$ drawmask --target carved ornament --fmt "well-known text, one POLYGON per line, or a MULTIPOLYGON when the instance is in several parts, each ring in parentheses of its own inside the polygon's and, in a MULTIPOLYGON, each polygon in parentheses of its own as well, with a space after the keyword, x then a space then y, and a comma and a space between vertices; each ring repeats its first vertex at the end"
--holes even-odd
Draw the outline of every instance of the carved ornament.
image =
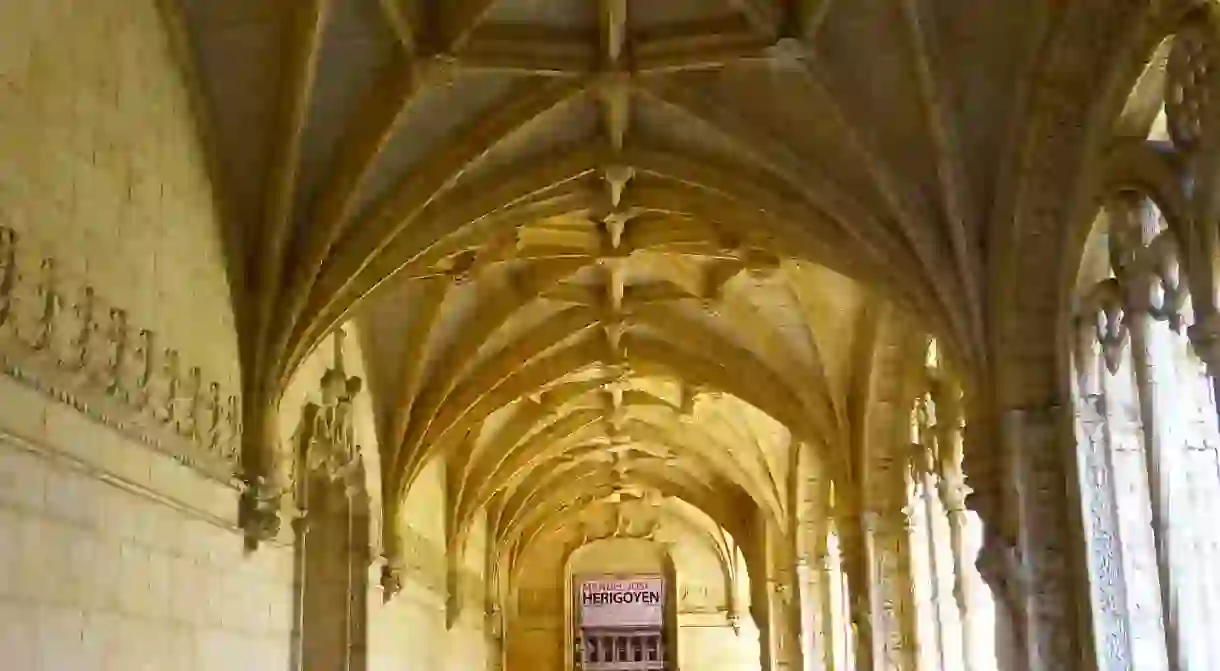
POLYGON ((177 351, 162 344, 157 334, 132 323, 126 310, 107 303, 92 287, 61 272, 56 261, 23 244, 15 230, 0 225, 0 366, 6 375, 94 419, 225 484, 238 487, 233 475, 238 471, 241 439, 240 397, 224 392, 218 383, 208 381, 202 369, 183 364, 177 351))

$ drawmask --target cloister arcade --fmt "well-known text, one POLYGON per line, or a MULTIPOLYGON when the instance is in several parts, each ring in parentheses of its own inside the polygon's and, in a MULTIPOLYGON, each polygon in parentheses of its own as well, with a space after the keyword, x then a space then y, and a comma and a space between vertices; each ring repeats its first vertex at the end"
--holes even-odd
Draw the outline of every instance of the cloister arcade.
POLYGON ((1220 5, 1210 0, 994 0, 12 0, 0 3, 0 644, 11 669, 654 671, 1211 670, 1220 653, 1210 622, 1220 608, 1220 433, 1216 395, 1220 364, 1220 5), (590 607, 627 604, 643 619, 597 620, 590 607))

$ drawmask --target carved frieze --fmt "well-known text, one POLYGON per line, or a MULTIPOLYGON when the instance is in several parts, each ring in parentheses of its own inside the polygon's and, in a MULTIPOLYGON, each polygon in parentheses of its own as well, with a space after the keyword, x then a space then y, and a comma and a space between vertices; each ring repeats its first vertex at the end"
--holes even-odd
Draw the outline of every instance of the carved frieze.
POLYGON ((241 427, 240 399, 208 380, 200 368, 183 366, 176 351, 159 342, 157 335, 130 322, 128 312, 107 302, 91 286, 62 272, 54 259, 41 257, 33 246, 24 244, 14 230, 0 225, 0 362, 5 374, 228 485, 238 468, 241 427))

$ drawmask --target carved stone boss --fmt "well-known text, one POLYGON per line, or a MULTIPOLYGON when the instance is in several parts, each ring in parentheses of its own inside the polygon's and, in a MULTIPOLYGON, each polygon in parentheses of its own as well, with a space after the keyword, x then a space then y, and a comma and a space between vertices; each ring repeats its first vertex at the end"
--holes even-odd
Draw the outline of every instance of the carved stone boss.
POLYGON ((0 364, 5 374, 228 485, 238 468, 241 425, 239 396, 224 393, 218 383, 207 381, 201 368, 184 366, 176 350, 164 346, 155 333, 132 324, 126 311, 106 303, 90 285, 74 281, 60 271, 54 258, 42 257, 22 243, 16 231, 0 225, 0 364))

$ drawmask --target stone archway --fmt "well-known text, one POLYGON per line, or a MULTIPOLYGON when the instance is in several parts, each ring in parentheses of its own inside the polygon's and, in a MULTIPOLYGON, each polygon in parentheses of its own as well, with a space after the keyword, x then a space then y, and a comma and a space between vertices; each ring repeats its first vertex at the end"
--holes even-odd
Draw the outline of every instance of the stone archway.
POLYGON ((1068 5, 1056 16, 1049 47, 1039 63, 1038 85, 1027 96, 1027 112, 1013 139, 1011 176, 998 196, 992 224, 991 357, 988 383, 974 403, 994 410, 973 415, 966 469, 976 490, 969 503, 986 521, 986 537, 978 564, 1011 622, 999 624, 998 639, 1015 636, 1001 660, 1005 668, 1051 668, 1095 665, 1084 567, 1086 563, 1070 407, 1072 328, 1069 309, 1076 273, 1103 177, 1102 162, 1114 125, 1147 57, 1164 36, 1166 26, 1191 3, 1170 2, 1151 10, 1143 3, 1080 2, 1068 5))

